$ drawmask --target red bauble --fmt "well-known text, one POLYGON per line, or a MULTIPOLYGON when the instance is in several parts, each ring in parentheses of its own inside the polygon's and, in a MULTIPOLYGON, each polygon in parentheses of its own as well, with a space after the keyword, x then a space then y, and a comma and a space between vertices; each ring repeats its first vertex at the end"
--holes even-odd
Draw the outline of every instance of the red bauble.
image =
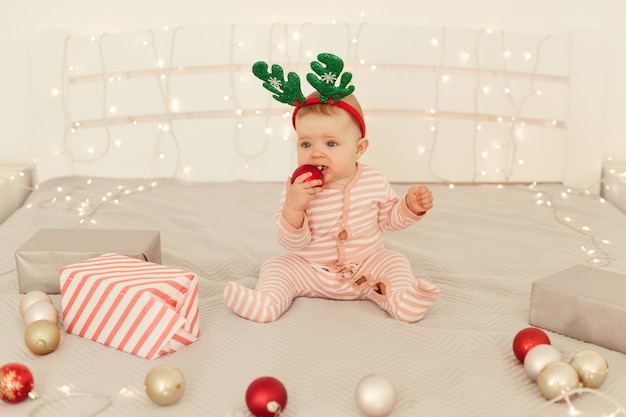
POLYGON ((312 175, 305 179, 305 182, 313 180, 318 179, 323 181, 324 178, 322 173, 317 166, 313 165, 306 164, 298 167, 293 173, 291 179, 292 185, 296 178, 305 173, 309 171, 312 175))
POLYGON ((518 360, 523 363, 526 355, 530 349, 541 344, 551 344, 549 337, 545 332, 537 328, 529 327, 518 332, 513 341, 513 352, 518 360))
POLYGON ((248 387, 246 394, 246 404, 251 413, 257 417, 275 417, 286 409, 287 402, 287 392, 284 386, 278 379, 268 376, 255 379, 248 387))
POLYGON ((9 403, 17 403, 22 401, 27 398, 34 386, 34 380, 31 371, 24 365, 17 363, 8 363, 0 368, 0 399, 9 403))

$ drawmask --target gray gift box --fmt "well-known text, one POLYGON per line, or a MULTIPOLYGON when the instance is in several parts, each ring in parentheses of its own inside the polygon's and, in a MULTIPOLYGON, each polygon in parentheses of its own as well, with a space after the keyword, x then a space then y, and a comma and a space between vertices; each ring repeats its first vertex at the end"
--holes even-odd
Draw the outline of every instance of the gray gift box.
POLYGON ((626 275, 583 265, 577 265, 532 283, 531 291, 530 324, 547 330, 624 353, 626 353, 626 275))
POLYGON ((59 267, 79 262, 108 253, 115 253, 138 259, 160 264, 161 256, 160 231, 134 230, 65 229, 64 229, 42 229, 17 250, 15 254, 19 288, 21 293, 38 290, 51 294, 60 294, 59 267))

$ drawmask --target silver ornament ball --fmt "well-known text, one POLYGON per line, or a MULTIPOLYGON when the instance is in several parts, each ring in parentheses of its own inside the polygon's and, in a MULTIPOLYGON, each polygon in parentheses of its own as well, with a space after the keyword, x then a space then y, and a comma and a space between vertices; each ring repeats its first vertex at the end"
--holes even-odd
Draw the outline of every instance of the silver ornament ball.
POLYGON ((371 374, 364 377, 357 385, 355 392, 355 398, 357 406, 362 413, 369 417, 383 417, 389 415, 395 406, 397 398, 396 388, 389 379, 382 375, 371 374))
POLYGON ((548 363, 562 360, 561 352, 553 346, 548 344, 542 344, 532 347, 527 353, 524 359, 524 367, 529 377, 535 382, 539 373, 548 363))

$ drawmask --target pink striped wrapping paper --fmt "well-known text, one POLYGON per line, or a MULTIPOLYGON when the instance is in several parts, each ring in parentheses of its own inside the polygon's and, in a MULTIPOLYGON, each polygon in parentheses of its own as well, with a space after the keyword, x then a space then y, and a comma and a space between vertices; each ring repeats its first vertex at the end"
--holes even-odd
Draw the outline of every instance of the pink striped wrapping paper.
POLYGON ((148 359, 152 359, 175 352, 199 339, 198 281, 194 273, 132 258, 118 254, 111 253, 59 268, 62 308, 65 331, 148 359))

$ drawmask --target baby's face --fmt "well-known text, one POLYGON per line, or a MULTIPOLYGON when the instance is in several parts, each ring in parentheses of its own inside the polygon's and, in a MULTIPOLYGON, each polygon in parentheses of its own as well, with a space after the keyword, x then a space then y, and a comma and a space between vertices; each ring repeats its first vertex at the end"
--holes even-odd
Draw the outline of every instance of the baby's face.
POLYGON ((296 129, 298 141, 297 146, 298 165, 309 164, 322 167, 325 184, 334 183, 346 186, 356 173, 356 162, 367 147, 367 140, 361 137, 360 130, 351 115, 342 109, 338 108, 330 115, 315 113, 308 113, 297 118, 296 129))

